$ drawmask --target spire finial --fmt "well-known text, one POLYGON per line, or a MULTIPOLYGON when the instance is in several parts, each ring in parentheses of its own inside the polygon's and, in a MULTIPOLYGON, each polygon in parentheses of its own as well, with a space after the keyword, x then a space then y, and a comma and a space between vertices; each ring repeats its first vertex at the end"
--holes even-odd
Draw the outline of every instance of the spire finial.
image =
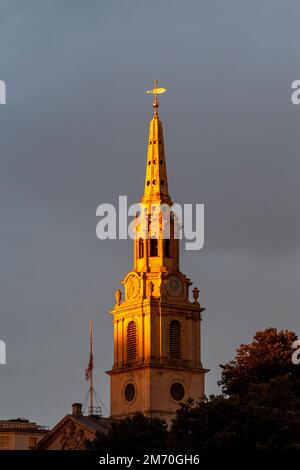
POLYGON ((157 110, 159 106, 159 102, 156 95, 161 94, 167 91, 165 88, 158 88, 158 80, 154 80, 154 88, 145 92, 148 94, 153 94, 154 96, 153 106, 154 110, 154 115, 158 115, 157 110))

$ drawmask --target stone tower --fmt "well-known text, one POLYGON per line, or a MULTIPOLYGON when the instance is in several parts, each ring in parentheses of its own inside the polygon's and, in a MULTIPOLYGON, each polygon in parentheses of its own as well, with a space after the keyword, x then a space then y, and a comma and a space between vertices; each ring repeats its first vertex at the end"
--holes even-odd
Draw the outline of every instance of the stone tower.
POLYGON ((141 202, 141 213, 146 215, 137 219, 135 230, 133 271, 129 272, 122 282, 125 292, 124 301, 120 289, 116 293, 116 304, 112 312, 114 328, 114 362, 112 370, 107 372, 111 379, 111 416, 117 418, 125 417, 140 411, 149 417, 160 417, 169 421, 174 415, 180 403, 190 397, 200 401, 204 394, 204 375, 206 371, 201 364, 201 314, 203 310, 198 301, 199 290, 195 287, 193 291, 193 300, 189 299, 189 289, 192 283, 180 270, 179 261, 179 241, 176 237, 176 218, 172 213, 172 202, 169 194, 164 146, 163 127, 158 115, 158 102, 156 92, 161 89, 154 88, 151 92, 155 95, 153 104, 154 114, 150 123, 144 192, 141 202), (170 212, 168 228, 163 215, 163 211, 170 212))

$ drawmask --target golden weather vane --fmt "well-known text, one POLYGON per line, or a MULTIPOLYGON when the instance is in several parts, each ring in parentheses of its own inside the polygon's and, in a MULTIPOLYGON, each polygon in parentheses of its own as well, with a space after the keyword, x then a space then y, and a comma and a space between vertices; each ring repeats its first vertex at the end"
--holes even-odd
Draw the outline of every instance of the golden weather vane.
POLYGON ((166 92, 168 90, 165 88, 158 88, 158 80, 154 80, 154 88, 146 91, 147 94, 152 94, 154 95, 154 99, 153 103, 154 113, 157 114, 157 108, 159 107, 159 103, 157 97, 158 94, 161 94, 166 92))

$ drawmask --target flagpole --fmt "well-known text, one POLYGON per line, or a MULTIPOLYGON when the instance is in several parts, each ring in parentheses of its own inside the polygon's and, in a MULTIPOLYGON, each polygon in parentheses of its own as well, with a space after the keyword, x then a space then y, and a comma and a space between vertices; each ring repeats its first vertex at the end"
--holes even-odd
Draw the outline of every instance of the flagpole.
MULTIPOLYGON (((93 367, 91 371, 90 386, 90 414, 93 415, 93 367)), ((90 356, 91 358, 93 354, 92 343, 92 320, 90 320, 90 356)))

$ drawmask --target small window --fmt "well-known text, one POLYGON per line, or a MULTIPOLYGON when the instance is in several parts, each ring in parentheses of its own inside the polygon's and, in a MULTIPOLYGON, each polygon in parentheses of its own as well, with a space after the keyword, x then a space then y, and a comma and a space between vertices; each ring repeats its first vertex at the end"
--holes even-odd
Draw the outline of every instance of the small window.
POLYGON ((184 388, 182 384, 178 382, 174 383, 173 383, 170 389, 170 393, 174 401, 180 401, 184 398, 185 392, 184 388))
POLYGON ((37 438, 35 437, 29 437, 29 447, 31 448, 35 448, 37 443, 37 438))
POLYGON ((160 161, 160 165, 163 165, 163 161, 161 159, 160 161))
POLYGON ((144 244, 143 239, 139 239, 138 248, 138 256, 140 259, 144 257, 144 244))
POLYGON ((158 256, 158 240, 155 238, 151 238, 150 241, 150 256, 153 257, 158 256))
POLYGON ((133 401, 136 395, 136 391, 135 387, 133 383, 128 383, 125 388, 124 393, 125 398, 128 403, 129 401, 129 403, 133 401))
POLYGON ((5 449, 5 448, 9 448, 10 446, 10 440, 9 436, 1 436, 0 439, 0 448, 5 449))
POLYGON ((156 144, 156 140, 153 140, 153 144, 156 144))
POLYGON ((148 187, 150 185, 150 181, 148 179, 147 184, 148 187))
POLYGON ((153 178, 152 184, 155 185, 156 184, 156 180, 154 179, 153 178))
POLYGON ((151 160, 149 160, 148 163, 149 167, 151 164, 151 160))
POLYGON ((150 140, 149 145, 152 145, 152 141, 151 142, 150 140))
POLYGON ((153 162, 154 166, 156 164, 156 160, 154 158, 153 162))
POLYGON ((164 180, 161 180, 161 184, 163 187, 164 183, 164 180))

